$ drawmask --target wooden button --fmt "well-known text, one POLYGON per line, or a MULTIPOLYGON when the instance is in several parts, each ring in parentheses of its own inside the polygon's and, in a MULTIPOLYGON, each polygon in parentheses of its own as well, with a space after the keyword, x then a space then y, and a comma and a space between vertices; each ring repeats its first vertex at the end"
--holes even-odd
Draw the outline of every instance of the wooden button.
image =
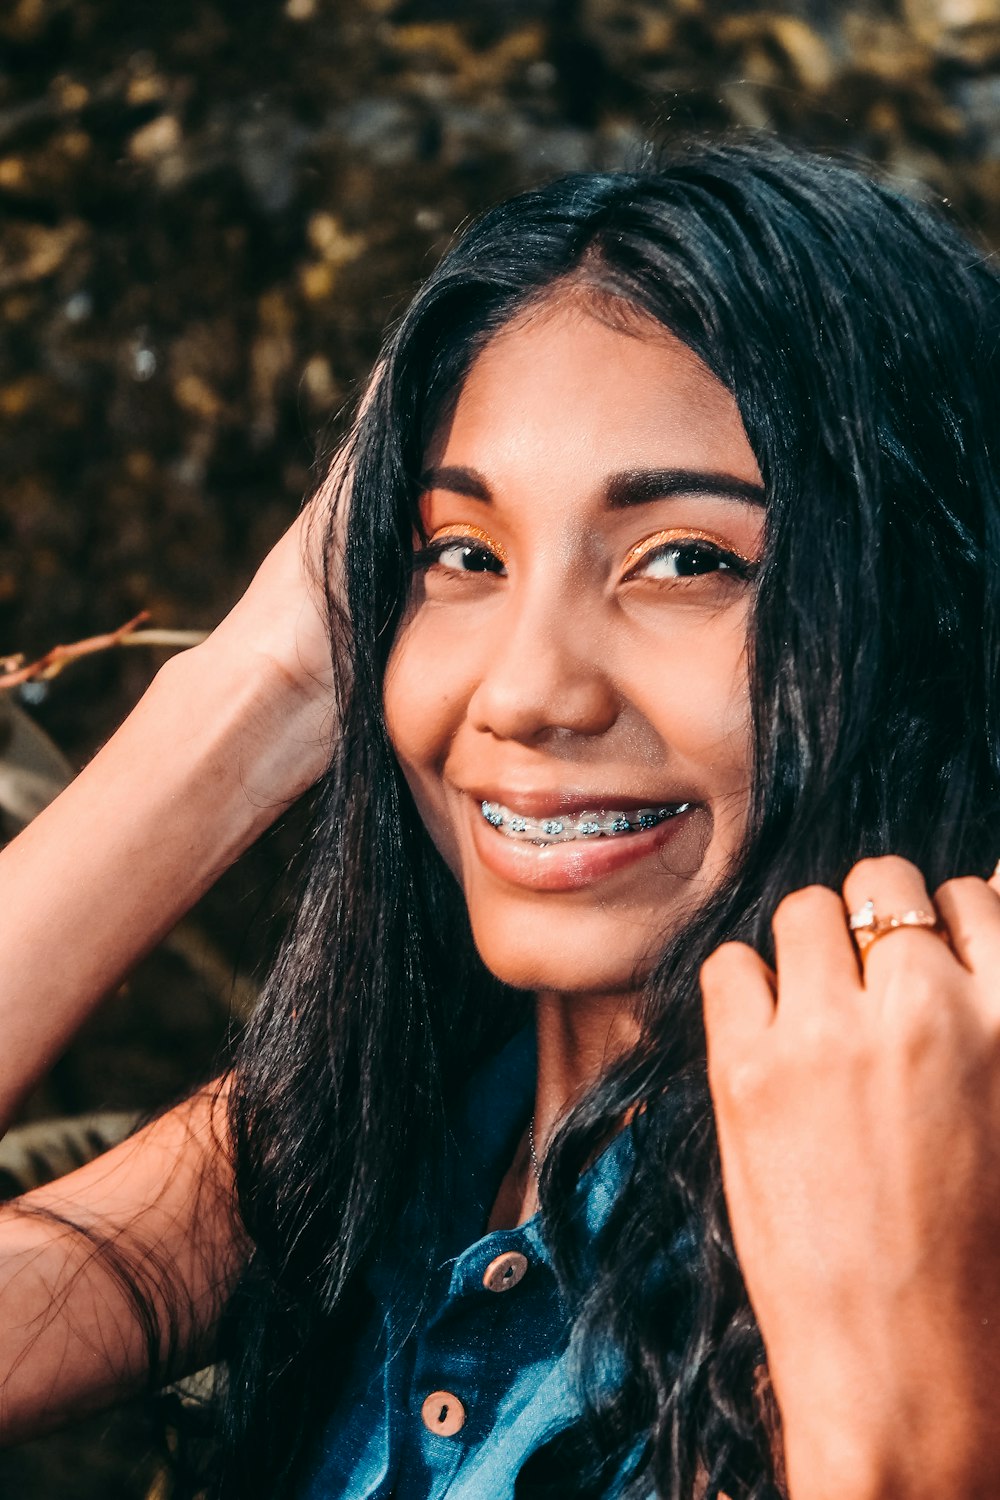
POLYGON ((524 1277, 528 1268, 527 1258, 522 1253, 511 1251, 497 1256, 487 1267, 483 1277, 483 1285, 487 1290, 497 1293, 504 1292, 516 1286, 524 1277))
POLYGON ((428 1430, 444 1437, 449 1437, 458 1433, 464 1425, 466 1418, 466 1412, 460 1400, 452 1393, 445 1391, 436 1391, 427 1396, 422 1406, 422 1420, 428 1430))

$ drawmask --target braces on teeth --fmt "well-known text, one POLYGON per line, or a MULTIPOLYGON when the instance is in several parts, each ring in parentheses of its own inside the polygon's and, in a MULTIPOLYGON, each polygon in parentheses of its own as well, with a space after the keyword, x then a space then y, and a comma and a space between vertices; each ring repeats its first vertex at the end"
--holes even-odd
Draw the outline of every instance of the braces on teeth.
POLYGON ((592 812, 541 819, 532 819, 513 813, 501 804, 483 801, 481 807, 483 818, 494 828, 508 836, 542 844, 567 841, 580 838, 609 837, 648 829, 687 810, 691 804, 684 803, 663 807, 640 808, 631 812, 592 812))

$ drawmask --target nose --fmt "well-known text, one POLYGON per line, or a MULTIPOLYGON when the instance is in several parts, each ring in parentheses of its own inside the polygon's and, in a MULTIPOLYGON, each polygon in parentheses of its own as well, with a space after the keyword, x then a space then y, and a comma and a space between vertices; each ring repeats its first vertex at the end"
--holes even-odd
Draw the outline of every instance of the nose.
POLYGON ((538 589, 520 594, 513 589, 507 606, 493 619, 490 635, 479 658, 482 663, 479 680, 467 706, 470 720, 475 728, 501 738, 535 744, 568 734, 598 736, 611 728, 620 713, 620 697, 601 651, 599 607, 595 602, 566 592, 538 589))

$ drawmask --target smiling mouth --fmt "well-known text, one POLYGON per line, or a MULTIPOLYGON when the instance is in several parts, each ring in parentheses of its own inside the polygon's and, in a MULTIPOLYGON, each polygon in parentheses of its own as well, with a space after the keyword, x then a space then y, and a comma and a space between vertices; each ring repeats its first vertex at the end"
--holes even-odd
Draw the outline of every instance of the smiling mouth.
POLYGON ((483 800, 481 804, 482 817, 491 827, 511 839, 543 845, 581 840, 593 841, 626 838, 633 834, 646 831, 688 810, 692 804, 688 802, 623 810, 589 810, 569 815, 561 814, 545 818, 532 818, 513 812, 502 804, 483 800))

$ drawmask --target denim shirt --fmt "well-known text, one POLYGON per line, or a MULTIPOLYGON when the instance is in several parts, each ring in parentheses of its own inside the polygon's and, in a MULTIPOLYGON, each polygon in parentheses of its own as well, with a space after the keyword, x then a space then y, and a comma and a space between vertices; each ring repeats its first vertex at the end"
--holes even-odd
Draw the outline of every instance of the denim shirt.
MULTIPOLYGON (((535 1079, 534 1037, 523 1031, 473 1079, 456 1146, 462 1191, 456 1193, 441 1257, 432 1269, 428 1294, 421 1305, 420 1294, 429 1284, 426 1264, 407 1269, 405 1243, 389 1249, 367 1281, 376 1309, 357 1342, 337 1405, 312 1453, 300 1500, 467 1500, 508 1500, 526 1458, 578 1416, 570 1325, 542 1236, 539 1215, 514 1228, 483 1233, 494 1198, 531 1112, 535 1079)), ((605 1224, 631 1156, 631 1134, 624 1130, 579 1180, 576 1206, 591 1237, 605 1224)))

